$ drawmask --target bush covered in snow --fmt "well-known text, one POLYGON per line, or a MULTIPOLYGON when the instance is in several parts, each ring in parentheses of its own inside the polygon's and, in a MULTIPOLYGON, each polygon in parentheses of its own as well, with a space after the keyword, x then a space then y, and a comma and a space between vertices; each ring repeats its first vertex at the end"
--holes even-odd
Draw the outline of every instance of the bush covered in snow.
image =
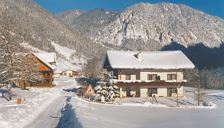
POLYGON ((109 103, 113 102, 116 98, 119 98, 119 88, 115 85, 100 84, 96 86, 95 86, 94 90, 95 90, 96 94, 93 98, 93 101, 107 102, 109 103))

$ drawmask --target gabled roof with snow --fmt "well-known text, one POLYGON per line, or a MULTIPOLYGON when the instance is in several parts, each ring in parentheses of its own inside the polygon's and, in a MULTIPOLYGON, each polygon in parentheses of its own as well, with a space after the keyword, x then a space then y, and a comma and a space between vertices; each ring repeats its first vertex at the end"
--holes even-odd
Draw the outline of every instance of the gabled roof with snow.
POLYGON ((195 67, 194 65, 182 51, 144 51, 140 53, 137 55, 138 52, 136 51, 107 51, 107 59, 109 64, 111 68, 116 69, 192 69, 195 67))
POLYGON ((49 63, 53 63, 56 62, 56 53, 51 52, 53 53, 43 52, 38 52, 40 53, 35 53, 33 54, 39 58, 43 59, 49 63))
POLYGON ((40 52, 42 53, 33 53, 34 57, 35 56, 46 65, 50 68, 54 70, 56 67, 55 66, 50 64, 52 62, 56 62, 56 54, 54 53, 40 52))
POLYGON ((57 73, 61 73, 65 71, 81 71, 81 67, 79 66, 74 65, 70 63, 65 60, 59 60, 58 62, 57 60, 56 67, 57 67, 55 71, 57 73))

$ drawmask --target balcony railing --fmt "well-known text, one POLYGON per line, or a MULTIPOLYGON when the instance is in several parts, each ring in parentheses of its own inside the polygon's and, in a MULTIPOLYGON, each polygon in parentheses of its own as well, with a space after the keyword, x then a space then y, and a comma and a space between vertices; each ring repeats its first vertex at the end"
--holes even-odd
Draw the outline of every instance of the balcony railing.
POLYGON ((145 83, 150 82, 168 82, 172 83, 177 82, 187 82, 187 80, 126 80, 112 79, 111 81, 114 83, 122 82, 127 83, 131 83, 140 82, 138 83, 143 82, 147 82, 145 83))

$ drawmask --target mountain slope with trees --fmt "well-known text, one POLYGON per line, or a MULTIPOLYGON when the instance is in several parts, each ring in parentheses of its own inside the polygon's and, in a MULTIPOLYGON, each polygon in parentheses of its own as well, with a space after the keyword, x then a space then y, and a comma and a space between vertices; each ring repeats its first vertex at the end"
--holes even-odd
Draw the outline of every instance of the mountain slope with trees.
POLYGON ((10 32, 13 38, 17 44, 22 43, 28 43, 33 46, 40 49, 47 51, 55 51, 53 45, 52 47, 51 42, 57 43, 63 46, 76 50, 78 54, 84 55, 88 57, 94 56, 98 56, 106 49, 101 46, 95 43, 80 34, 74 30, 71 29, 66 25, 59 20, 53 15, 49 13, 31 0, 0 0, 0 28, 2 31, 6 31, 5 26, 6 23, 10 25, 10 32))

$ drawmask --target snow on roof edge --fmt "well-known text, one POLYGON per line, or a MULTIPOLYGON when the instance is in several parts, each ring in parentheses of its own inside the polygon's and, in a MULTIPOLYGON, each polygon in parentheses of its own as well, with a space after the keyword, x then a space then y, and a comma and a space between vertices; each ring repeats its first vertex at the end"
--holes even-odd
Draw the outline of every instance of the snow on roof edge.
POLYGON ((54 66, 49 63, 48 62, 48 61, 43 58, 36 53, 32 53, 32 54, 45 64, 47 66, 53 70, 55 69, 55 66, 54 66))
MULTIPOLYGON (((116 59, 122 58, 123 54, 129 54, 129 58, 133 57, 134 54, 138 53, 138 51, 118 51, 108 50, 107 53, 108 61, 111 67, 115 69, 191 69, 195 68, 195 65, 193 63, 183 52, 179 50, 171 51, 141 51, 141 53, 146 54, 149 56, 151 55, 147 53, 151 53, 156 54, 158 55, 161 54, 168 53, 177 58, 179 57, 181 59, 177 60, 176 58, 176 63, 173 62, 169 60, 166 61, 170 61, 170 64, 164 65, 163 65, 157 66, 159 65, 153 66, 148 63, 148 65, 145 64, 147 63, 143 63, 141 66, 141 63, 138 63, 138 65, 133 65, 131 66, 127 64, 128 65, 123 65, 120 63, 118 63, 114 64, 114 60, 113 55, 111 58, 111 54, 116 53, 114 54, 119 53, 119 58, 116 57, 116 59), (180 64, 179 65, 179 60, 180 62, 181 60, 185 62, 186 63, 180 64), (177 54, 176 55, 176 56, 173 55, 177 54), (122 65, 119 65, 120 64, 122 65)), ((122 60, 119 62, 126 61, 124 60, 128 58, 127 57, 122 60)), ((150 56, 149 58, 143 58, 143 62, 144 60, 145 59, 149 59, 148 61, 150 60, 150 56)), ((167 59, 164 57, 162 57, 162 59, 167 59)), ((152 60, 153 60, 151 56, 151 59, 150 64, 152 60)), ((127 61, 129 60, 125 60, 127 61)), ((132 60, 133 62, 133 59, 132 60)))

